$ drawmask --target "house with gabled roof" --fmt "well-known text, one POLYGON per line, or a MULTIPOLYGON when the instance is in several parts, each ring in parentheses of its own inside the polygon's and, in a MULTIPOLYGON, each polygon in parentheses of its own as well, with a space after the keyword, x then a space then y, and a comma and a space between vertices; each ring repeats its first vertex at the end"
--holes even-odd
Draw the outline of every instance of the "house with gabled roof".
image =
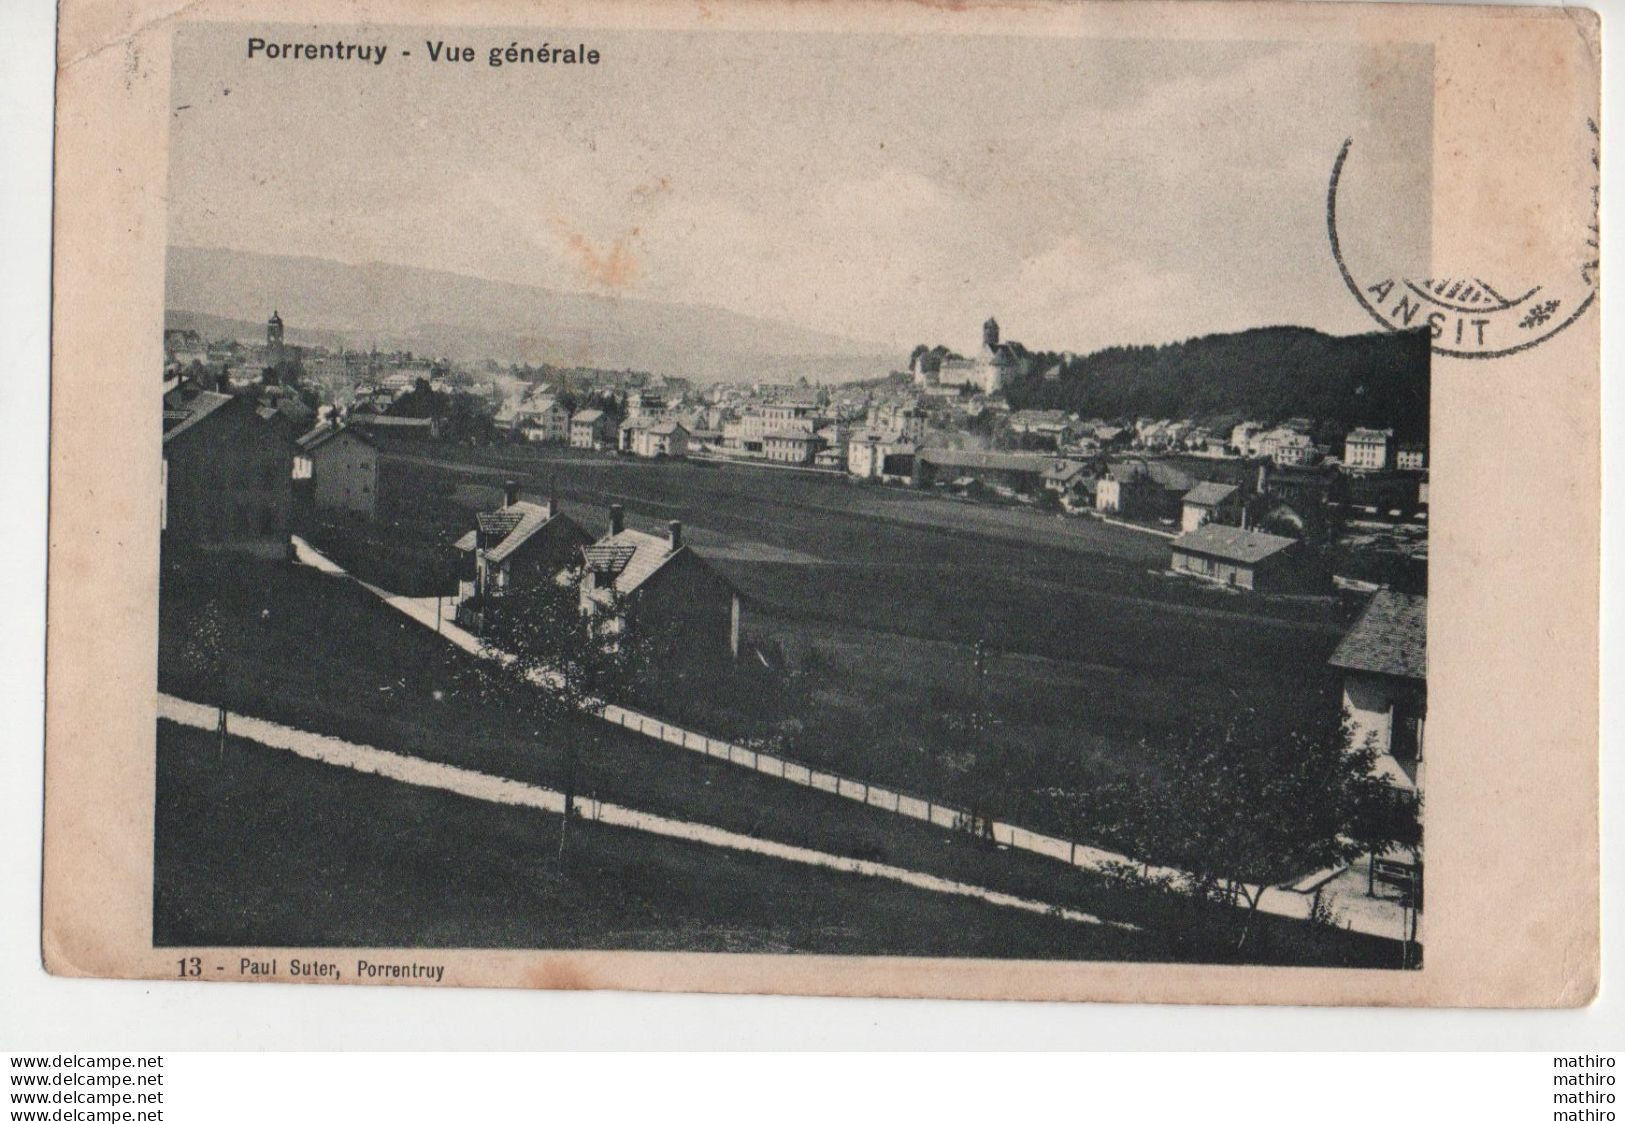
POLYGON ((1096 483, 1094 507, 1097 511, 1129 517, 1138 517, 1150 514, 1155 507, 1156 484, 1152 479, 1144 461, 1129 460, 1110 463, 1096 483))
POLYGON ((1191 532, 1208 523, 1228 523, 1240 520, 1243 498, 1240 488, 1235 485, 1209 481, 1198 484, 1182 496, 1182 512, 1181 531, 1191 532))
POLYGON ((626 528, 622 506, 610 505, 608 533, 580 550, 582 566, 581 603, 584 612, 614 611, 635 616, 637 627, 659 654, 733 660, 738 654, 741 598, 734 586, 684 542, 682 523, 672 520, 664 536, 626 528))
POLYGON ((1225 586, 1256 592, 1301 592, 1313 586, 1312 564, 1300 540, 1216 523, 1207 523, 1172 540, 1170 567, 1173 571, 1225 586))
POLYGON ((645 426, 632 429, 630 439, 630 451, 639 457, 682 457, 687 455, 689 431, 676 421, 664 420, 645 426))
POLYGON ((560 574, 578 564, 580 548, 591 542, 591 537, 578 523, 560 511, 555 498, 543 503, 520 499, 516 483, 509 481, 505 484, 502 507, 475 515, 476 526, 453 544, 462 557, 459 574, 459 599, 495 597, 520 584, 557 579, 560 574))
POLYGON ((569 443, 572 448, 585 449, 602 449, 613 443, 613 423, 609 415, 597 407, 579 410, 571 416, 569 424, 569 443))
POLYGON ((373 519, 376 515, 379 474, 379 459, 376 444, 359 430, 325 421, 296 439, 298 450, 295 458, 294 477, 296 481, 307 480, 307 499, 317 510, 347 510, 373 519))
POLYGON ((1426 682, 1426 597, 1384 589, 1376 592, 1358 619, 1330 657, 1329 664, 1343 675, 1343 709, 1354 746, 1370 745, 1378 754, 1376 771, 1398 787, 1409 790, 1420 789, 1427 699, 1426 682))
POLYGON ((627 417, 616 430, 616 439, 613 446, 623 453, 633 453, 639 442, 639 434, 655 427, 655 419, 651 417, 627 417))
POLYGON ((547 394, 537 394, 517 408, 515 424, 518 432, 528 441, 563 443, 568 440, 571 416, 570 412, 555 396, 547 394))

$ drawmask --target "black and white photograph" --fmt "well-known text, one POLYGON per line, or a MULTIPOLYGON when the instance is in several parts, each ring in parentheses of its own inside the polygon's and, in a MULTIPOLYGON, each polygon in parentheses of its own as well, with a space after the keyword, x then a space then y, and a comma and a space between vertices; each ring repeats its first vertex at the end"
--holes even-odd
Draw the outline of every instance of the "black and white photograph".
POLYGON ((575 33, 222 23, 179 27, 172 46, 161 392, 163 424, 152 944, 167 949, 248 947, 226 975, 438 982, 433 949, 566 949, 1419 969, 1425 964, 1423 814, 1426 790, 1430 375, 1435 343, 1519 302, 1486 277, 1429 275, 1433 52, 1391 43, 785 34, 575 33), (301 959, 305 948, 356 950, 330 963, 301 959))

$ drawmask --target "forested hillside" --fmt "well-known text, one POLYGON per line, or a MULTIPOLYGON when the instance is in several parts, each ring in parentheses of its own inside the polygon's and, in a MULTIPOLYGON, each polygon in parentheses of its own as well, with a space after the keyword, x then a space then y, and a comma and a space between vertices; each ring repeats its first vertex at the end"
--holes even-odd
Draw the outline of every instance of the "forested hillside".
MULTIPOLYGON (((1047 379, 1037 373, 1010 386, 1006 393, 1012 408, 1059 408, 1088 417, 1216 418, 1230 416, 1272 423, 1294 416, 1315 419, 1317 431, 1340 433, 1356 426, 1393 427, 1398 440, 1427 440, 1429 411, 1430 354, 1428 334, 1377 332, 1341 338, 1299 327, 1269 327, 1163 345, 1110 348, 1063 362, 1058 377, 1047 379)), ((1047 354, 1035 366, 1036 372, 1052 366, 1061 357, 1047 354)))

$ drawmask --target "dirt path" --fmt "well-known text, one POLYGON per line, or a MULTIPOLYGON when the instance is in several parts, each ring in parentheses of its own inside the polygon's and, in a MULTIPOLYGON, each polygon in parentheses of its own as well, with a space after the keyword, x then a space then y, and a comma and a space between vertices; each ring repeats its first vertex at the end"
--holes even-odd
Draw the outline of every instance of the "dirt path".
MULTIPOLYGON (((892 881, 923 890, 979 900, 995 906, 1050 916, 1078 923, 1137 931, 1137 925, 1104 920, 1088 913, 892 865, 846 857, 741 834, 708 825, 680 820, 588 798, 576 799, 580 817, 620 827, 809 866, 892 881)), ((227 722, 231 736, 292 753, 303 758, 420 787, 436 789, 488 803, 527 807, 561 816, 564 810, 564 793, 552 789, 351 742, 239 714, 232 714, 227 722)), ((218 708, 159 693, 159 718, 212 733, 217 727, 218 708)))
MULTIPOLYGON (((963 830, 965 811, 893 789, 827 772, 700 734, 614 704, 603 710, 603 719, 685 751, 698 753, 802 787, 814 789, 951 830, 963 830)), ((298 537, 293 539, 298 560, 330 575, 350 578, 392 607, 472 654, 484 655, 479 639, 446 620, 435 598, 417 599, 396 595, 355 578, 298 537)), ((1002 822, 991 822, 989 829, 995 843, 1038 854, 1097 874, 1115 866, 1142 866, 1130 857, 1002 822)), ((1340 903, 1348 929, 1397 940, 1405 929, 1403 913, 1391 904, 1352 900, 1340 903)), ((1260 912, 1301 921, 1309 916, 1312 899, 1309 894, 1279 887, 1265 888, 1260 912)), ((1186 873, 1160 865, 1141 867, 1148 875, 1189 881, 1186 873)))

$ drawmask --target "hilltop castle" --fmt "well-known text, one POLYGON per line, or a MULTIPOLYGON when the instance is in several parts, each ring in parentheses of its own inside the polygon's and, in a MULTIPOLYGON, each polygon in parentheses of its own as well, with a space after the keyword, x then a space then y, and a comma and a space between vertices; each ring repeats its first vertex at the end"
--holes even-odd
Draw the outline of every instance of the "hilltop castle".
POLYGON ((1020 342, 1001 339, 1000 326, 995 318, 990 317, 984 322, 981 346, 975 358, 965 358, 940 346, 917 352, 911 365, 915 384, 922 387, 941 386, 968 386, 984 394, 997 394, 1012 381, 1031 374, 1035 358, 1020 342))

